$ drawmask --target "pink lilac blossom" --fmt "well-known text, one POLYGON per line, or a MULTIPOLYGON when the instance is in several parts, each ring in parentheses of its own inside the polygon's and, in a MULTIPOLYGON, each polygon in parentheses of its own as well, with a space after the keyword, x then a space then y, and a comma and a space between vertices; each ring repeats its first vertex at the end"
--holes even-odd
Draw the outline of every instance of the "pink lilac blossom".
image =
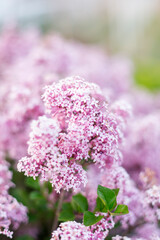
POLYGON ((139 87, 134 87, 124 95, 122 96, 131 104, 133 111, 133 115, 136 117, 140 117, 145 116, 157 110, 158 109, 157 104, 158 104, 158 100, 156 95, 154 95, 145 89, 137 88, 139 87))
POLYGON ((151 240, 160 240, 160 236, 159 236, 155 234, 154 233, 151 237, 151 240))
MULTIPOLYGON (((14 74, 12 70, 12 79, 7 81, 6 87, 3 92, 1 96, 1 102, 2 104, 1 109, 3 116, 2 127, 5 131, 3 135, 3 139, 1 139, 3 146, 3 151, 7 151, 10 157, 16 159, 18 159, 27 154, 27 142, 29 138, 30 126, 30 122, 34 119, 43 114, 43 106, 41 98, 41 95, 44 82, 40 78, 38 81, 38 76, 35 74, 31 74, 36 72, 32 69, 28 69, 29 71, 28 75, 24 76, 25 69, 23 69, 23 73, 19 73, 19 69, 17 69, 19 74, 14 74), (16 81, 16 87, 14 82, 11 81, 14 77, 16 81), (30 75, 34 75, 34 76, 37 81, 34 81, 34 78, 30 77, 30 75), (26 81, 22 82, 23 78, 26 81), (19 78, 21 77, 21 83, 19 78)), ((48 80, 45 81, 48 83, 48 80)))
MULTIPOLYGON (((41 97, 43 86, 49 83, 50 81, 47 76, 48 70, 49 69, 46 58, 48 58, 43 54, 44 50, 40 50, 40 55, 38 58, 38 51, 35 43, 32 44, 28 50, 26 48, 25 58, 22 58, 23 54, 17 58, 7 67, 3 70, 2 79, 1 86, 2 84, 0 99, 0 110, 3 121, 1 121, 3 136, 0 141, 2 146, 2 150, 8 153, 10 157, 16 160, 27 154, 27 142, 29 138, 30 126, 30 122, 34 119, 43 114, 43 106, 42 102, 41 97), (26 72, 28 74, 23 74, 26 72)), ((55 74, 53 74, 51 82, 55 80, 55 74)), ((19 35, 15 30, 15 35, 19 35)), ((20 34, 19 38, 24 38, 20 34)))
POLYGON ((8 152, 9 156, 14 159, 16 159, 22 157, 25 153, 26 155, 26 148, 27 150, 26 142, 27 142, 30 129, 30 121, 43 113, 43 109, 40 104, 40 99, 39 101, 37 96, 32 96, 33 92, 30 91, 30 89, 21 86, 21 88, 16 89, 11 88, 10 92, 6 95, 8 95, 8 102, 6 103, 7 107, 6 106, 7 111, 3 114, 3 118, 1 124, 3 135, 1 139, 1 143, 3 151, 8 152))
MULTIPOLYGON (((77 160, 81 160, 82 156, 86 161, 89 156, 90 151, 90 157, 102 167, 106 164, 111 164, 115 161, 119 162, 121 157, 120 153, 118 149, 118 143, 120 136, 120 130, 117 123, 116 115, 111 112, 98 86, 97 85, 85 82, 83 78, 77 77, 71 77, 63 80, 46 88, 45 94, 43 96, 46 108, 48 113, 57 118, 61 117, 63 120, 64 129, 64 133, 61 135, 62 139, 65 137, 69 138, 69 142, 71 142, 70 135, 72 138, 72 134, 80 134, 80 139, 77 139, 77 143, 74 144, 74 148, 70 148, 69 157, 74 156, 77 160), (83 151, 79 157, 78 152, 83 151), (67 135, 65 132, 67 130, 67 135)), ((64 152, 66 148, 64 139, 60 147, 62 152, 64 152)))
POLYGON ((9 170, 8 172, 9 165, 4 159, 4 155, 1 151, 0 154, 0 191, 2 194, 6 194, 10 187, 13 187, 13 183, 11 182, 12 174, 9 170))
POLYGON ((160 186, 154 185, 153 186, 146 190, 145 195, 145 202, 150 205, 153 209, 153 210, 155 213, 155 215, 158 221, 160 218, 160 186))
POLYGON ((101 240, 105 239, 108 234, 109 230, 109 229, 113 228, 114 224, 112 219, 110 217, 106 216, 106 217, 96 224, 92 225, 91 227, 87 227, 80 223, 74 222, 76 221, 71 221, 63 223, 61 223, 57 230, 53 231, 51 240, 61 240, 59 239, 66 240, 77 240, 81 239, 86 240, 101 240))
POLYGON ((0 100, 0 111, 4 114, 3 128, 6 128, 6 132, 4 133, 5 139, 3 143, 4 151, 8 152, 11 158, 18 159, 25 155, 26 155, 27 146, 25 143, 29 138, 28 134, 30 130, 28 126, 32 120, 43 114, 43 109, 40 97, 42 93, 42 89, 44 85, 55 82, 59 77, 74 74, 81 74, 87 78, 90 81, 98 82, 102 86, 106 85, 108 91, 117 87, 117 96, 118 92, 126 92, 131 84, 131 71, 130 64, 128 61, 116 57, 112 59, 105 55, 103 51, 95 47, 86 47, 85 45, 69 41, 68 42, 55 35, 48 37, 40 38, 36 31, 24 33, 20 32, 14 27, 8 29, 2 34, 0 47, 1 55, 7 65, 3 70, 1 85, 2 85, 0 100), (4 55, 7 54, 6 49, 9 49, 7 56, 4 55), (121 84, 122 78, 125 84, 121 84), (88 71, 92 68, 92 73, 88 71), (13 44, 9 44, 11 40, 13 44), (81 69, 79 72, 79 66, 81 69))
MULTIPOLYGON (((143 238, 138 238, 140 237, 133 238, 135 237, 131 238, 130 238, 126 236, 121 236, 117 235, 114 237, 112 237, 112 240, 146 240, 143 238)), ((150 240, 152 240, 151 238, 150 240)))
POLYGON ((43 116, 37 120, 33 121, 31 128, 32 128, 32 133, 31 131, 28 151, 31 157, 26 157, 22 158, 18 164, 18 171, 24 171, 26 176, 32 176, 35 178, 41 174, 41 181, 46 181, 50 180, 50 181, 58 193, 62 189, 69 190, 70 188, 77 189, 82 183, 85 185, 87 180, 86 177, 86 173, 81 166, 77 164, 72 160, 68 159, 65 154, 61 154, 59 148, 57 147, 59 140, 60 128, 58 122, 54 119, 43 116))
POLYGON ((59 239, 66 240, 77 240, 81 239, 86 240, 91 240, 95 238, 93 238, 93 234, 90 230, 89 227, 87 227, 80 223, 78 223, 74 221, 68 221, 70 222, 61 223, 57 230, 53 231, 51 240, 61 240, 59 239))
MULTIPOLYGON (((130 238, 125 236, 121 236, 117 235, 118 236, 112 237, 112 240, 146 240, 146 238, 140 238, 138 237, 134 238, 136 237, 130 238)), ((151 240, 159 240, 160 238, 159 239, 158 235, 154 234, 148 239, 151 240)))
MULTIPOLYGON (((157 160, 160 158, 159 144, 160 140, 159 115, 159 113, 154 113, 141 117, 133 118, 128 127, 128 129, 126 137, 126 143, 123 149, 122 150, 124 158, 124 165, 131 175, 139 172, 144 170, 147 167, 154 171, 156 175, 156 177, 160 178, 160 174, 159 170, 160 166, 160 161, 157 160)), ((135 178, 136 182, 139 178, 135 178)))
POLYGON ((9 26, 3 30, 0 39, 0 63, 1 67, 6 65, 10 65, 11 64, 19 58, 27 55, 29 51, 34 47, 32 46, 36 46, 38 39, 38 32, 34 30, 34 31, 27 31, 23 33, 19 31, 18 30, 15 26, 9 26))
POLYGON ((129 60, 119 56, 111 57, 104 53, 104 51, 100 49, 95 46, 86 46, 80 43, 72 41, 66 41, 59 36, 51 35, 45 39, 46 46, 49 48, 54 58, 55 65, 57 66, 56 73, 61 77, 65 77, 71 75, 79 75, 86 79, 90 82, 98 83, 101 87, 106 88, 105 91, 108 89, 111 94, 112 98, 115 98, 123 93, 125 93, 130 89, 133 84, 132 74, 133 70, 132 64, 129 60))
POLYGON ((157 226, 157 224, 146 223, 146 224, 141 225, 143 226, 138 226, 136 229, 135 235, 146 240, 155 240, 160 238, 158 238, 160 235, 160 231, 157 226))
POLYGON ((94 214, 97 216, 102 215, 105 217, 103 218, 97 223, 91 226, 90 227, 91 232, 95 235, 94 236, 95 240, 98 239, 104 239, 108 236, 109 230, 113 228, 114 226, 114 222, 112 216, 109 216, 108 213, 104 213, 102 214, 98 213, 94 214))
MULTIPOLYGON (((121 237, 123 236, 116 235, 115 237, 112 237, 112 240, 130 240, 132 239, 125 236, 121 237)), ((140 239, 139 238, 139 240, 140 240, 140 239)))
POLYGON ((8 192, 9 188, 13 186, 11 179, 12 176, 8 168, 8 163, 4 160, 2 154, 0 157, 0 205, 0 234, 6 235, 7 236, 11 238, 13 233, 10 229, 10 225, 12 225, 13 229, 17 229, 19 226, 21 222, 26 222, 27 220, 27 215, 26 217, 27 209, 22 204, 18 203, 16 199, 11 196, 8 192))
POLYGON ((26 224, 27 220, 26 213, 27 212, 26 207, 25 208, 22 204, 18 203, 16 199, 9 195, 5 194, 6 195, 1 194, 0 199, 0 229, 2 232, 3 233, 4 231, 9 233, 9 234, 13 233, 9 230, 10 225, 12 224, 14 230, 15 230, 19 227, 20 223, 25 222, 26 224))
POLYGON ((63 188, 67 190, 71 188, 76 189, 82 184, 85 185, 87 181, 86 176, 86 171, 81 167, 82 161, 88 164, 90 161, 94 162, 100 166, 109 166, 113 164, 113 162, 120 162, 120 153, 118 147, 118 145, 121 140, 121 131, 118 127, 118 119, 115 113, 110 112, 107 104, 98 86, 84 81, 84 79, 77 77, 70 77, 72 78, 67 78, 47 87, 43 97, 47 111, 51 118, 43 116, 38 119, 39 120, 33 121, 29 144, 28 153, 31 157, 25 157, 21 159, 18 165, 18 170, 25 172, 26 175, 36 177, 40 175, 44 181, 49 180, 58 192, 63 188))
POLYGON ((146 191, 146 199, 147 203, 151 204, 153 207, 156 206, 160 206, 160 186, 153 185, 151 188, 146 191))

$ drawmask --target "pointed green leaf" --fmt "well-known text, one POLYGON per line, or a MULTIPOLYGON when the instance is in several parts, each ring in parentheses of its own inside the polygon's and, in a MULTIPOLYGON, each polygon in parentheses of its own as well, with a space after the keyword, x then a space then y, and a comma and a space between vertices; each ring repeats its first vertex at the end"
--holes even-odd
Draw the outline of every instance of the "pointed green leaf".
POLYGON ((101 199, 98 197, 97 196, 96 203, 96 208, 95 206, 94 212, 107 212, 108 211, 101 199))
POLYGON ((86 198, 86 197, 79 193, 75 195, 72 197, 72 203, 75 209, 82 213, 88 210, 88 202, 86 198))
POLYGON ((99 216, 97 217, 94 215, 95 214, 89 211, 85 211, 87 212, 84 212, 83 222, 85 226, 90 226, 94 224, 95 224, 101 220, 104 216, 99 216))
POLYGON ((115 194, 117 197, 120 189, 118 188, 116 189, 112 189, 112 192, 113 190, 115 194))
POLYGON ((124 215, 129 213, 128 207, 129 206, 125 205, 121 204, 123 205, 118 205, 116 209, 112 214, 111 212, 111 215, 116 216, 124 215))
POLYGON ((111 211, 115 208, 117 204, 116 199, 116 195, 114 191, 108 188, 104 187, 100 185, 98 185, 97 192, 98 197, 102 200, 106 208, 106 209, 111 211))

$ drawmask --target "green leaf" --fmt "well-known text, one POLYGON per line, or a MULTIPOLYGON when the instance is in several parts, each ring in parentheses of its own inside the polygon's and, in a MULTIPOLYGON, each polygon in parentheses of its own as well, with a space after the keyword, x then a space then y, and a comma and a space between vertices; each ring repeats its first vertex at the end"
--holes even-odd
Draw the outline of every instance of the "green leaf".
POLYGON ((118 188, 116 189, 112 189, 112 192, 113 190, 115 194, 117 197, 120 189, 118 188))
POLYGON ((89 211, 86 211, 85 213, 84 211, 83 222, 85 226, 90 226, 94 224, 95 224, 101 220, 104 216, 99 216, 97 217, 94 215, 95 214, 89 211))
POLYGON ((17 237, 16 240, 34 240, 34 238, 32 238, 32 237, 28 235, 24 235, 24 236, 17 237))
POLYGON ((102 201, 99 197, 97 197, 96 202, 96 206, 94 210, 94 212, 107 212, 107 209, 102 201))
POLYGON ((34 180, 33 177, 28 177, 26 180, 26 184, 27 186, 36 190, 39 190, 40 188, 39 182, 38 178, 34 180))
POLYGON ((88 202, 86 198, 86 197, 79 193, 77 194, 72 197, 72 204, 75 210, 79 210, 77 211, 82 213, 88 210, 88 202))
POLYGON ((61 221, 73 221, 75 217, 74 216, 73 210, 71 204, 68 202, 64 202, 66 203, 63 203, 62 207, 62 211, 60 213, 58 220, 61 221))
POLYGON ((97 192, 98 197, 101 199, 104 204, 106 208, 106 209, 111 211, 116 207, 117 203, 116 199, 116 195, 114 191, 108 188, 104 187, 100 185, 98 185, 97 192))
POLYGON ((116 216, 124 215, 129 213, 128 207, 129 206, 125 205, 121 204, 123 205, 118 205, 116 209, 112 214, 111 212, 111 215, 116 216))

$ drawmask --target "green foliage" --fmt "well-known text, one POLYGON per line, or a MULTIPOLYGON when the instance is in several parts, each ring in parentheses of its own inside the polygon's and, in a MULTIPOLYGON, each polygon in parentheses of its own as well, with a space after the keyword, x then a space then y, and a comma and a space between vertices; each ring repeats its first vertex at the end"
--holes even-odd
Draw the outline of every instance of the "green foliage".
POLYGON ((40 190, 40 186, 39 183, 38 178, 34 180, 32 177, 27 177, 26 181, 24 182, 26 182, 26 186, 30 187, 31 189, 40 190))
POLYGON ((117 206, 116 210, 112 213, 110 214, 114 216, 124 215, 129 213, 128 208, 128 206, 126 205, 120 204, 122 205, 117 205, 117 206))
POLYGON ((83 222, 85 226, 90 226, 98 222, 104 217, 103 215, 101 216, 96 217, 95 214, 97 212, 103 213, 107 213, 107 211, 109 215, 116 216, 124 215, 129 213, 128 208, 126 205, 120 204, 122 205, 117 205, 117 199, 116 199, 119 192, 119 189, 110 189, 99 185, 97 189, 97 194, 98 196, 96 200, 96 205, 93 213, 88 211, 85 211, 84 213, 83 222))
POLYGON ((117 189, 112 189, 113 192, 114 190, 115 195, 118 196, 119 191, 118 187, 117 189))
POLYGON ((106 213, 108 210, 105 205, 101 199, 102 198, 97 197, 96 202, 96 206, 94 210, 94 212, 102 212, 106 213))
MULTIPOLYGON (((18 201, 22 203, 27 207, 28 211, 28 220, 29 218, 28 224, 35 225, 39 226, 39 232, 38 239, 49 239, 50 237, 51 232, 55 208, 54 210, 54 205, 52 206, 48 204, 48 198, 49 194, 53 191, 53 188, 51 188, 51 184, 46 183, 40 185, 39 183, 39 179, 34 180, 33 178, 24 176, 24 174, 22 173, 17 172, 11 165, 10 171, 11 170, 13 174, 13 181, 15 184, 17 186, 10 189, 10 194, 15 197, 18 201)), ((23 235, 18 237, 14 237, 16 236, 16 231, 14 231, 15 233, 13 236, 13 240, 33 240, 35 239, 28 235, 23 235)), ((12 160, 11 163, 12 165, 12 160)))
MULTIPOLYGON (((48 239, 51 233, 52 225, 56 212, 58 206, 58 202, 52 206, 48 204, 48 198, 53 190, 51 184, 47 183, 40 185, 38 178, 35 180, 32 178, 27 178, 18 173, 13 170, 13 178, 15 183, 17 187, 11 189, 11 193, 16 199, 24 204, 28 209, 29 224, 34 224, 39 225, 40 232, 37 239, 48 239)), ((87 198, 80 193, 72 196, 71 202, 63 202, 62 207, 58 215, 58 221, 61 222, 77 220, 80 221, 83 219, 84 226, 90 226, 97 223, 104 217, 102 213, 108 213, 108 215, 116 216, 123 215, 128 213, 128 207, 125 205, 117 205, 117 196, 119 192, 119 189, 110 189, 99 185, 97 189, 97 195, 96 204, 95 208, 93 212, 88 211, 88 203, 87 198), (101 213, 100 216, 96 216, 96 213, 101 213)), ((27 235, 23 235, 25 236, 16 237, 15 240, 33 240, 33 238, 27 235)))
POLYGON ((86 198, 86 197, 79 193, 77 194, 73 196, 72 195, 72 199, 71 203, 67 202, 64 202, 62 206, 62 209, 59 216, 58 220, 61 221, 73 221, 75 219, 75 215, 81 213, 83 213, 88 210, 88 202, 86 198))
POLYGON ((62 211, 60 213, 58 220, 61 221, 65 221, 63 222, 68 221, 73 221, 75 218, 73 211, 73 209, 71 203, 67 202, 63 203, 62 207, 62 211))
POLYGON ((96 217, 95 214, 89 211, 86 211, 85 213, 84 211, 83 222, 85 226, 90 226, 94 224, 95 224, 101 220, 104 216, 100 216, 96 217))
POLYGON ((86 198, 86 197, 79 193, 75 195, 72 197, 72 205, 75 211, 79 211, 78 212, 82 213, 88 210, 88 202, 86 198))
POLYGON ((98 185, 97 192, 98 197, 101 199, 106 208, 106 209, 111 211, 116 207, 117 203, 116 199, 116 195, 114 191, 108 188, 104 187, 100 185, 98 185))

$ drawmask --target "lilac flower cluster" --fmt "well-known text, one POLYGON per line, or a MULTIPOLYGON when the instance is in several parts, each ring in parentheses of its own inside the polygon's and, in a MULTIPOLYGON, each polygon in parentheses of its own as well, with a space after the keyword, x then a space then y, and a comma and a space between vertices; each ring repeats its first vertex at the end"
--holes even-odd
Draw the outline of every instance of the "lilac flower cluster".
POLYGON ((37 120, 33 121, 28 150, 29 157, 22 158, 18 164, 18 171, 24 171, 27 176, 33 176, 34 178, 41 175, 41 180, 45 181, 50 180, 50 181, 58 193, 62 189, 69 190, 70 188, 77 189, 83 184, 85 187, 87 180, 85 170, 81 167, 86 164, 95 163, 101 168, 105 166, 109 167, 114 163, 120 162, 120 154, 118 149, 118 145, 120 140, 121 134, 120 128, 118 126, 116 115, 110 111, 108 106, 98 86, 97 85, 85 82, 81 77, 72 77, 71 78, 67 78, 47 87, 43 97, 46 109, 46 113, 50 115, 50 118, 44 115, 37 120))
POLYGON ((1 86, 0 103, 0 150, 2 154, 0 158, 0 233, 11 237, 10 225, 17 228, 21 222, 26 222, 26 208, 10 195, 8 191, 13 185, 11 181, 12 176, 6 158, 15 159, 15 169, 18 160, 18 170, 35 179, 39 177, 42 182, 50 181, 53 187, 53 195, 67 190, 67 201, 73 195, 72 190, 83 193, 89 201, 89 209, 93 210, 97 195, 96 191, 98 184, 110 188, 120 188, 118 199, 119 204, 126 204, 129 208, 129 214, 125 216, 112 218, 107 215, 100 221, 88 228, 81 223, 71 221, 63 223, 52 233, 52 239, 60 239, 64 240, 75 239, 102 240, 106 238, 114 224, 120 221, 121 225, 119 235, 112 238, 113 240, 142 239, 154 240, 159 239, 160 231, 157 224, 160 217, 160 195, 159 186, 160 182, 159 160, 160 156, 159 145, 160 140, 159 115, 160 98, 135 87, 132 77, 133 70, 131 62, 119 57, 110 57, 94 46, 90 47, 79 43, 66 41, 59 36, 51 35, 42 37, 36 31, 21 33, 15 28, 11 28, 4 31, 0 38, 0 82, 1 86), (121 236, 121 231, 130 232, 134 237, 121 236))
POLYGON ((5 235, 11 238, 13 233, 10 229, 10 228, 12 224, 13 229, 17 229, 19 227, 20 223, 25 222, 26 224, 27 218, 27 214, 26 216, 27 211, 26 207, 25 207, 21 204, 17 202, 17 200, 10 195, 8 191, 10 187, 14 187, 11 181, 11 176, 12 178, 11 172, 9 171, 7 162, 2 158, 4 157, 1 153, 0 158, 0 234, 1 234, 5 235))
POLYGON ((78 223, 74 221, 70 221, 63 223, 61 223, 58 229, 52 233, 52 237, 51 240, 57 240, 64 239, 77 240, 81 238, 81 239, 88 240, 94 240, 105 239, 105 238, 108 234, 109 229, 114 227, 112 226, 114 225, 112 220, 106 217, 106 219, 100 221, 100 224, 96 224, 91 227, 87 227, 80 223, 78 223))
POLYGON ((87 240, 91 240, 93 239, 93 235, 89 229, 89 227, 87 227, 80 223, 78 223, 74 221, 72 222, 73 221, 69 222, 61 223, 61 224, 57 230, 52 233, 52 237, 51 240, 57 240, 64 239, 77 240, 81 238, 82 239, 87 240))

